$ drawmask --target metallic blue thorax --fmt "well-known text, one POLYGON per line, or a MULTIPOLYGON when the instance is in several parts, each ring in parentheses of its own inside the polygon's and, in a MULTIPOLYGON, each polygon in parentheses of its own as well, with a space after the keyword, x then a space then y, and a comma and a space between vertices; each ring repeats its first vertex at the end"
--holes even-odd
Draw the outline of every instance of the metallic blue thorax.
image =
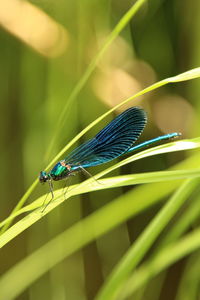
POLYGON ((70 173, 70 169, 68 168, 63 164, 62 165, 62 161, 60 162, 58 162, 50 172, 50 175, 53 180, 60 180, 67 177, 70 173))

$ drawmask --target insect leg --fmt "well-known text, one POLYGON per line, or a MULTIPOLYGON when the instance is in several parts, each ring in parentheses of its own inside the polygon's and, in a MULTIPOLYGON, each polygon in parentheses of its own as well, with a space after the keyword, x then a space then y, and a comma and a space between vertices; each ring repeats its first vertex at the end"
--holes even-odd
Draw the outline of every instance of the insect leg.
POLYGON ((93 180, 96 181, 99 185, 100 183, 101 185, 103 184, 96 179, 94 178, 96 177, 92 176, 93 175, 89 173, 86 169, 81 166, 79 166, 80 169, 91 178, 95 179, 93 180))
MULTIPOLYGON (((49 186, 50 191, 52 196, 51 200, 45 205, 42 211, 43 214, 44 211, 47 207, 52 201, 54 199, 53 186, 52 180, 48 180, 49 186)), ((43 205, 45 204, 47 197, 46 197, 44 202, 43 205)))
POLYGON ((42 207, 45 205, 47 198, 49 194, 50 193, 47 193, 44 201, 43 202, 42 207))

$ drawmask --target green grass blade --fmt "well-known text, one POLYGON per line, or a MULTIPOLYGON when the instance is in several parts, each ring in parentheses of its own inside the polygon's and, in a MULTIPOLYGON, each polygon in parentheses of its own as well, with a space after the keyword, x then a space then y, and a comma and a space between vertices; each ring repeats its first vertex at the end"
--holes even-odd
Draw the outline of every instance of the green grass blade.
POLYGON ((96 175, 95 176, 96 180, 97 179, 101 177, 104 176, 110 172, 129 163, 151 156, 156 155, 173 152, 186 150, 195 149, 200 147, 200 138, 194 138, 196 139, 184 140, 168 143, 145 150, 131 156, 108 168, 96 175))
MULTIPOLYGON (((115 169, 120 167, 126 164, 142 158, 147 157, 153 155, 157 155, 161 153, 166 153, 168 152, 192 149, 200 147, 200 138, 189 140, 184 140, 176 142, 166 144, 149 149, 143 151, 129 157, 109 168, 93 177, 97 179, 107 174, 115 169)), ((59 192, 60 193, 55 193, 55 200, 50 203, 52 204, 48 206, 42 214, 40 210, 32 213, 29 217, 28 222, 26 216, 26 222, 22 222, 23 226, 18 221, 18 230, 16 227, 17 225, 13 226, 11 231, 10 229, 6 234, 6 232, 0 236, 0 245, 3 245, 20 233, 33 224, 43 217, 53 209, 59 205, 63 202, 63 194, 59 192)), ((80 194, 84 192, 84 188, 86 188, 94 183, 94 178, 90 178, 68 191, 67 196, 66 194, 65 200, 76 194, 80 194)), ((12 220, 9 220, 4 226, 9 224, 12 220)), ((43 196, 44 201, 46 196, 43 196)))
POLYGON ((144 89, 132 96, 126 99, 105 113, 91 123, 84 129, 61 150, 54 158, 47 167, 46 169, 48 169, 59 160, 64 153, 76 142, 87 132, 98 123, 111 113, 125 104, 136 98, 154 90, 169 83, 173 83, 181 81, 190 80, 194 78, 200 77, 200 68, 196 68, 180 74, 176 76, 165 79, 154 84, 144 89))
POLYGON ((199 228, 187 235, 179 241, 169 245, 162 250, 153 258, 148 262, 142 265, 128 281, 124 287, 123 291, 120 295, 120 299, 124 299, 132 294, 136 291, 151 279, 170 266, 174 263, 197 250, 200 249, 200 230, 199 228))
POLYGON ((197 296, 199 293, 200 280, 199 276, 200 262, 200 255, 199 251, 197 251, 188 259, 184 268, 184 272, 181 277, 181 282, 180 280, 178 291, 175 300, 186 300, 191 299, 189 300, 194 300, 198 299, 197 296))
POLYGON ((66 257, 70 255, 94 239, 95 239, 130 217, 138 213, 146 207, 146 208, 159 200, 162 196, 170 193, 176 186, 173 181, 168 184, 164 183, 156 185, 157 189, 154 189, 154 193, 148 193, 153 190, 152 184, 147 186, 138 188, 132 192, 128 193, 114 202, 109 204, 85 219, 77 223, 49 242, 19 263, 5 274, 0 280, 0 289, 3 296, 2 299, 13 299, 18 295, 34 281, 66 257), (17 279, 20 278, 20 285, 17 279))
POLYGON ((187 199, 190 194, 199 183, 199 179, 195 180, 190 179, 185 182, 176 192, 161 210, 155 217, 136 241, 119 263, 114 269, 108 280, 105 284, 100 292, 96 298, 98 300, 109 300, 114 299, 120 287, 131 272, 138 264, 150 248, 156 239, 175 214, 180 208, 187 199))
POLYGON ((191 227, 195 220, 196 220, 199 218, 200 214, 199 205, 200 207, 200 197, 198 196, 193 199, 191 204, 190 205, 181 217, 174 223, 172 228, 171 229, 161 241, 158 246, 157 248, 160 249, 173 242, 177 240, 183 233, 187 231, 189 227, 191 227))
MULTIPOLYGON (((143 151, 128 158, 101 172, 95 176, 96 180, 117 168, 121 166, 136 160, 153 155, 157 155, 161 153, 166 153, 168 152, 192 149, 200 147, 200 138, 190 140, 184 140, 163 145, 159 146, 143 151)), ((41 207, 39 210, 32 213, 20 221, 9 230, 3 233, 0 237, 0 246, 2 247, 6 243, 12 239, 17 235, 22 232, 43 217, 53 209, 62 203, 64 199, 63 193, 59 192, 60 193, 55 193, 55 200, 51 202, 42 214, 41 212, 41 207), (22 221, 25 219, 27 221, 22 221)), ((65 198, 66 199, 70 198, 71 196, 83 193, 84 188, 94 184, 94 179, 90 178, 73 188, 74 189, 69 190, 65 198)), ((44 196, 39 200, 44 202, 46 196, 44 196)), ((7 221, 6 225, 10 223, 12 221, 7 221)))
POLYGON ((57 137, 62 130, 63 128, 67 112, 68 111, 70 106, 74 100, 78 95, 82 89, 85 85, 92 73, 95 69, 98 63, 110 45, 116 38, 120 33, 126 26, 138 11, 141 7, 148 0, 137 0, 131 7, 124 15, 109 35, 106 40, 104 44, 100 50, 91 62, 82 76, 76 85, 69 97, 64 108, 63 108, 59 118, 57 122, 55 133, 48 148, 48 153, 47 151, 46 157, 48 157, 51 152, 54 145, 57 137))
MULTIPOLYGON (((61 150, 50 163, 47 167, 46 170, 50 168, 54 163, 58 161, 65 152, 77 141, 88 131, 104 118, 111 113, 116 109, 120 107, 124 104, 138 97, 156 89, 166 84, 171 83, 188 80, 194 79, 200 77, 200 68, 196 68, 185 72, 173 77, 165 79, 154 84, 146 88, 125 100, 98 118, 89 125, 84 129, 61 150)), ((30 194, 35 188, 37 184, 37 180, 35 180, 13 210, 11 214, 21 208, 24 204, 28 198, 30 194)), ((3 233, 10 225, 12 221, 11 222, 6 224, 6 226, 2 228, 1 233, 3 233)))
MULTIPOLYGON (((74 191, 74 195, 91 192, 94 191, 107 189, 119 187, 150 183, 157 182, 161 182, 171 180, 178 180, 183 179, 200 177, 200 169, 192 169, 190 170, 185 170, 165 171, 147 172, 138 174, 128 175, 124 175, 112 177, 111 178, 101 179, 100 184, 95 181, 90 185, 85 186, 81 190, 76 190, 79 185, 74 185, 68 189, 74 191)), ((27 212, 29 212, 38 208, 41 208, 45 200, 46 195, 40 197, 32 203, 24 207, 11 215, 0 223, 0 227, 2 227, 16 217, 27 212)), ((55 199, 59 199, 59 204, 57 202, 57 206, 64 202, 65 200, 63 197, 63 188, 54 191, 55 199)), ((47 207, 47 212, 51 211, 51 207, 52 203, 47 207)))
POLYGON ((200 74, 200 67, 198 67, 193 69, 173 77, 169 78, 169 81, 174 83, 175 82, 180 82, 189 80, 197 78, 199 78, 200 74))
POLYGON ((13 221, 12 215, 17 213, 18 211, 24 204, 31 194, 33 190, 34 190, 38 183, 38 179, 36 179, 29 188, 20 200, 12 211, 10 215, 11 217, 10 221, 6 223, 4 227, 1 229, 0 233, 3 234, 5 232, 12 222, 12 219, 13 221))
MULTIPOLYGON (((18 276, 18 271, 29 270, 29 272, 24 272, 27 276, 25 281, 23 282, 23 286, 18 287, 12 286, 14 292, 16 287, 18 292, 19 293, 35 280, 41 276, 58 262, 67 256, 78 250, 89 242, 115 227, 125 221, 131 216, 133 216, 144 210, 163 199, 179 186, 181 181, 171 181, 169 182, 157 183, 141 186, 121 197, 87 218, 68 229, 65 232, 30 256, 26 258, 26 260, 20 263, 15 267, 6 273, 2 279, 5 284, 7 277, 10 285, 15 283, 14 277, 18 276), (36 275, 34 270, 30 272, 35 265, 34 261, 37 261, 38 270, 36 275), (92 233, 90 230, 94 225, 99 229, 92 233), (64 248, 62 253, 60 253, 60 244, 64 248), (52 251, 48 251, 50 246, 52 246, 52 251), (42 261, 40 261, 40 252, 42 255, 42 261), (50 260, 51 264, 47 265, 50 260)), ((179 168, 195 167, 200 162, 199 153, 191 157, 179 164, 179 168)), ((15 225, 4 234, 8 238, 12 231, 15 231, 15 225)), ((23 219, 23 223, 29 220, 23 219)))

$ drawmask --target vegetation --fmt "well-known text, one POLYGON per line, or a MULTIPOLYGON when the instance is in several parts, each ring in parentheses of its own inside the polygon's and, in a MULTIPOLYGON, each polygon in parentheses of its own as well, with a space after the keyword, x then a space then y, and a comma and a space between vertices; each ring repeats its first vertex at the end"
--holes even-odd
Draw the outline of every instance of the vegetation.
POLYGON ((200 266, 199 194, 200 166, 199 107, 198 103, 200 70, 198 37, 200 4, 186 1, 147 1, 143 0, 129 1, 24 1, 14 0, 0 4, 1 40, 1 108, 1 206, 0 239, 1 255, 0 300, 19 299, 61 299, 80 300, 84 299, 107 300, 113 299, 156 300, 199 300, 200 266), (91 137, 118 113, 133 105, 142 106, 148 113, 148 124, 140 140, 146 140, 169 132, 182 132, 181 138, 140 152, 127 155, 116 161, 90 169, 91 179, 80 173, 74 177, 65 191, 63 182, 55 182, 54 187, 54 198, 52 202, 48 186, 39 184, 38 177, 40 170, 48 170, 74 147, 91 137))

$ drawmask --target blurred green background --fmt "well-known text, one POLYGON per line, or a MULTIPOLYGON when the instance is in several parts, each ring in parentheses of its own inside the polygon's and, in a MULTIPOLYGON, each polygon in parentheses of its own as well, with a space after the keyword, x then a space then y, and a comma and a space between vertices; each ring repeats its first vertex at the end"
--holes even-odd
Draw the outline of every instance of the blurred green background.
MULTIPOLYGON (((68 102, 71 93, 90 62, 102 46, 110 32, 134 2, 130 0, 94 1, 95 0, 67 1, 38 0, 25 2, 22 9, 20 1, 8 1, 0 3, 0 95, 0 138, 1 142, 0 153, 0 163, 1 167, 0 178, 1 202, 0 217, 2 221, 9 214, 31 183, 61 149, 83 128, 103 113, 123 100, 157 81, 183 72, 200 65, 200 1, 164 0, 148 1, 113 42, 98 63, 94 71, 83 88, 73 100, 68 102), (67 108, 63 125, 58 121, 66 104, 67 108)), ((93 299, 106 277, 132 243, 142 231, 161 206, 157 205, 149 209, 90 244, 55 267, 36 282, 17 299, 68 299, 72 300, 93 299)), ((199 136, 199 79, 167 86, 137 99, 122 107, 116 114, 130 106, 139 105, 148 112, 148 125, 141 137, 141 141, 169 132, 182 132, 184 138, 199 136)), ((130 187, 95 192, 71 199, 30 228, 0 251, 0 270, 2 274, 16 263, 62 231, 120 195, 129 191, 130 187)), ((178 300, 179 283, 183 275, 186 258, 169 268, 161 286, 157 287, 155 279, 151 282, 146 292, 129 299, 178 300)), ((172 153, 139 161, 120 169, 115 174, 124 174, 163 170, 184 158, 184 153, 172 153)), ((48 186, 38 186, 29 198, 30 202, 48 191, 48 186)), ((87 140, 106 124, 105 119, 84 136, 80 142, 87 140)), ((85 177, 81 174, 73 178, 73 182, 82 181, 85 177)), ((89 169, 93 175, 105 166, 89 169)), ((56 183, 55 188, 62 187, 64 183, 56 183)), ((115 114, 106 119, 111 120, 115 114)), ((186 299, 200 299, 195 297, 186 299)))

